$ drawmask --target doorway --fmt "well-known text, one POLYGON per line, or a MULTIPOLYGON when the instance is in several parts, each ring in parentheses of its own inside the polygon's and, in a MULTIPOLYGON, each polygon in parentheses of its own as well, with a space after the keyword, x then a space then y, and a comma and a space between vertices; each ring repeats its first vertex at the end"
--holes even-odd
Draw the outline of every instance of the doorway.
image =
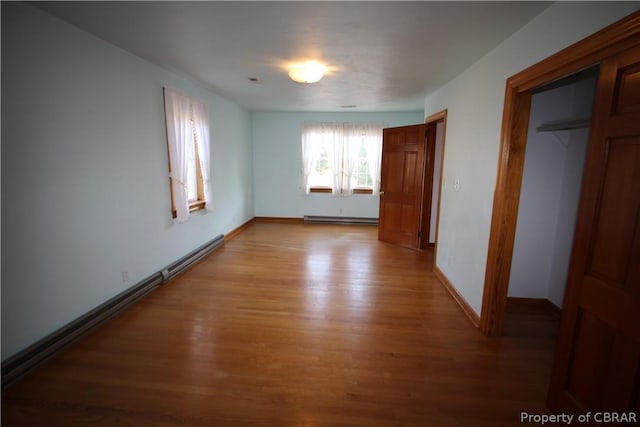
POLYGON ((436 246, 441 186, 447 111, 445 110, 426 118, 424 124, 387 128, 383 129, 383 145, 382 152, 379 221, 378 235, 379 240, 413 249, 425 250, 436 246))
POLYGON ((424 183, 431 183, 431 192, 425 191, 425 196, 431 199, 423 202, 422 219, 422 230, 425 230, 426 234, 425 238, 420 241, 420 249, 424 249, 433 248, 433 260, 437 252, 437 244, 440 204, 440 198, 442 182, 442 173, 444 161, 447 109, 430 116, 425 119, 428 135, 432 140, 429 145, 432 145, 432 150, 428 150, 429 154, 433 160, 428 160, 428 166, 425 170, 425 174, 424 183))
POLYGON ((480 330, 487 336, 500 336, 503 332, 516 228, 531 104, 534 89, 553 83, 565 77, 596 65, 608 57, 637 45, 640 35, 640 13, 636 13, 606 28, 509 78, 506 85, 498 170, 493 205, 480 323, 480 330))
POLYGON ((508 305, 527 303, 531 305, 537 305, 553 314, 559 314, 563 301, 575 226, 597 80, 598 67, 593 67, 533 90, 519 206, 508 293, 508 305))
POLYGON ((552 411, 572 413, 591 413, 595 411, 640 411, 640 336, 637 328, 640 310, 640 139, 640 14, 635 13, 507 80, 500 157, 493 211, 482 308, 481 329, 487 335, 502 335, 513 252, 533 92, 536 88, 591 66, 599 66, 598 81, 577 219, 559 334, 548 395, 548 405, 552 411))

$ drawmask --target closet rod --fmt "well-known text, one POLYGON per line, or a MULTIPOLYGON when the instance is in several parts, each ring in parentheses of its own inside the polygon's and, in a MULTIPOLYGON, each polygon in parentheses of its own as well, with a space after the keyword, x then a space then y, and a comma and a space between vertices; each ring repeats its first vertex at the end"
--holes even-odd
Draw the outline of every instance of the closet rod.
POLYGON ((591 123, 591 117, 578 119, 556 121, 548 122, 544 123, 537 127, 537 132, 542 132, 564 130, 569 130, 590 127, 591 123))

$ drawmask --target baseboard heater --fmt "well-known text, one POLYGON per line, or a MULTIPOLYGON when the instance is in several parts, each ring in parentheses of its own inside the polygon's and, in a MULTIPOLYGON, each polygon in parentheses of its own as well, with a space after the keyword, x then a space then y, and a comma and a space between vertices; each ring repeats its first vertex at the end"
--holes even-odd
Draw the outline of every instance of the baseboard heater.
POLYGON ((156 273, 150 276, 66 325, 2 362, 2 390, 21 379, 40 365, 71 345, 85 335, 93 331, 110 319, 117 315, 152 291, 186 270, 205 256, 224 244, 224 236, 220 235, 156 273))
POLYGON ((318 216, 304 215, 304 223, 319 223, 342 224, 352 224, 373 225, 377 225, 379 221, 378 218, 356 217, 347 217, 325 216, 318 216))

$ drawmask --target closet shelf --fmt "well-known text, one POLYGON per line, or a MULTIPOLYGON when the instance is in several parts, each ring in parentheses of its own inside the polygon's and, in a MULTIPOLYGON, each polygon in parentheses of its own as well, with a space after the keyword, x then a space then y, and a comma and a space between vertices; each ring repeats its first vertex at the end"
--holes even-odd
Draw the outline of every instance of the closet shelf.
POLYGON ((544 123, 537 127, 537 132, 545 132, 552 131, 569 130, 590 127, 591 123, 591 119, 589 116, 588 118, 574 119, 557 121, 553 121, 544 123))

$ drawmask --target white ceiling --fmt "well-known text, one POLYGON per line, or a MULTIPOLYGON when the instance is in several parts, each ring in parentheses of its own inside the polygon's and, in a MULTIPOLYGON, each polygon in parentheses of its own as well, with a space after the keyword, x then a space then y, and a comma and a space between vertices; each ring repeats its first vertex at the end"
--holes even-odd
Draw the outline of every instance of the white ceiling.
POLYGON ((121 48, 200 83, 231 100, 251 110, 320 111, 388 111, 423 110, 425 94, 436 89, 461 72, 551 4, 546 2, 249 2, 42 2, 37 6, 121 48), (286 64, 300 59, 317 59, 325 61, 333 71, 318 83, 312 85, 296 84, 288 79, 286 64), (259 79, 258 83, 250 82, 251 77, 259 79))

